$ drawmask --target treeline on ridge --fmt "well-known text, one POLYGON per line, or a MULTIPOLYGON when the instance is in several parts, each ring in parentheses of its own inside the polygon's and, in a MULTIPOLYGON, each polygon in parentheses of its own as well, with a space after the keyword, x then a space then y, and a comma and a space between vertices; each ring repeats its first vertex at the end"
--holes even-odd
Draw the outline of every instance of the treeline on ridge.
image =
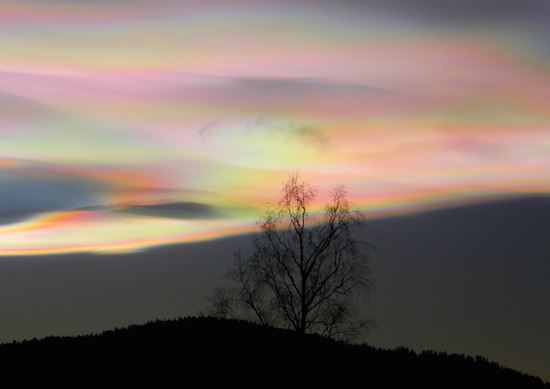
POLYGON ((306 373, 309 380, 322 382, 326 380, 361 379, 368 383, 405 384, 444 385, 448 382, 458 385, 484 385, 526 388, 537 388, 550 387, 540 379, 499 365, 479 356, 468 356, 429 351, 418 353, 403 347, 392 350, 375 348, 365 344, 351 344, 311 334, 299 334, 294 331, 268 327, 242 321, 204 317, 188 317, 175 320, 159 320, 140 325, 134 325, 101 333, 71 337, 51 337, 0 344, 0 361, 4 367, 19 361, 26 366, 38 365, 42 367, 55 366, 74 367, 100 363, 105 366, 119 365, 121 361, 138 370, 146 368, 149 373, 159 371, 175 373, 182 370, 205 369, 226 374, 236 372, 242 375, 245 371, 268 374, 276 373, 279 379, 284 376, 305 378, 306 373))

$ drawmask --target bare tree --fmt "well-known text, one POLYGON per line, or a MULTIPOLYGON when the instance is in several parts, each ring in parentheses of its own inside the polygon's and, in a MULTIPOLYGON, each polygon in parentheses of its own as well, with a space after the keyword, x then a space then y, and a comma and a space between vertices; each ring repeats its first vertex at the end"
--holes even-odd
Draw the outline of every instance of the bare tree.
POLYGON ((368 264, 371 245, 354 237, 362 219, 360 214, 352 209, 343 187, 339 186, 333 190, 330 201, 325 204, 323 213, 311 213, 316 190, 308 184, 300 181, 299 174, 293 174, 284 185, 282 199, 276 204, 268 208, 264 217, 259 223, 259 232, 255 235, 252 250, 246 253, 239 251, 235 254, 235 263, 227 275, 233 286, 219 288, 211 298, 212 314, 217 316, 255 321, 261 324, 294 329, 300 333, 317 333, 333 338, 350 340, 361 335, 371 321, 364 319, 362 308, 373 287, 368 264))

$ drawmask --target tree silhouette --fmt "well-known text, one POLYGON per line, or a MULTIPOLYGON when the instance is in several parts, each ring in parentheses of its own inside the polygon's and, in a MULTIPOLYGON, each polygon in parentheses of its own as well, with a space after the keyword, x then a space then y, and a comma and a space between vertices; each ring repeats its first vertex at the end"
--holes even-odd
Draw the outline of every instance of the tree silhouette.
POLYGON ((259 230, 254 239, 252 248, 249 252, 236 251, 234 263, 227 275, 232 285, 216 289, 211 299, 211 315, 220 317, 249 320, 268 326, 274 326, 293 329, 300 333, 317 333, 331 338, 348 340, 361 336, 369 327, 370 321, 365 318, 363 306, 373 287, 368 264, 372 246, 355 237, 362 218, 358 212, 352 209, 343 187, 338 186, 333 189, 330 200, 325 204, 322 212, 312 212, 317 191, 307 183, 300 181, 299 173, 295 173, 284 183, 282 200, 268 208, 263 219, 258 222, 259 230))

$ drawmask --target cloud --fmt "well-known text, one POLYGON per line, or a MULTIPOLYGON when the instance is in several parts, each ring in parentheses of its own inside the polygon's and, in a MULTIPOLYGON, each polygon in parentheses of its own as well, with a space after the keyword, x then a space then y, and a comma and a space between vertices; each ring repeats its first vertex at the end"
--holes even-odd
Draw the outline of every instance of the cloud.
MULTIPOLYGON (((515 20, 522 21, 526 18, 544 20, 544 15, 550 13, 550 6, 547 0, 464 0, 458 1, 452 0, 344 0, 337 2, 339 6, 353 12, 367 12, 373 9, 380 10, 391 14, 424 19, 429 19, 443 23, 452 22, 492 21, 515 20)), ((327 3, 324 1, 312 0, 318 4, 327 3)))
POLYGON ((359 114, 372 101, 395 96, 394 92, 373 86, 356 83, 350 83, 331 80, 300 78, 253 78, 230 78, 232 86, 228 88, 235 97, 245 103, 259 108, 270 107, 276 111, 277 107, 286 107, 285 112, 299 110, 302 114, 310 112, 316 115, 338 115, 344 106, 359 114))
POLYGON ((9 215, 4 216, 0 216, 0 226, 14 224, 22 222, 34 216, 34 214, 30 213, 23 213, 19 214, 9 215))
POLYGON ((291 124, 274 120, 270 120, 262 117, 258 117, 253 121, 247 124, 245 130, 248 135, 269 137, 273 139, 283 140, 284 143, 294 146, 310 148, 321 152, 327 149, 330 145, 331 141, 329 136, 321 131, 319 127, 313 124, 305 124, 301 123, 295 124, 291 124))
MULTIPOLYGON (((365 116, 367 111, 374 104, 378 105, 391 103, 396 98, 402 99, 407 97, 396 91, 362 83, 358 83, 327 79, 292 77, 208 77, 200 75, 192 75, 178 82, 174 81, 171 88, 170 96, 182 103, 189 102, 223 108, 223 112, 232 109, 251 115, 297 117, 321 117, 328 118, 341 117, 345 115, 356 115, 365 116)), ((200 129, 206 136, 215 125, 218 118, 213 118, 212 122, 200 129)))
POLYGON ((56 174, 46 174, 42 176, 39 172, 31 173, 24 170, 16 169, 11 172, 3 172, 5 176, 0 181, 0 224, 9 224, 21 221, 40 213, 57 211, 97 205, 101 203, 101 185, 95 180, 89 178, 56 174))
POLYGON ((283 136, 287 136, 289 140, 302 146, 310 147, 319 151, 325 151, 330 145, 330 137, 322 132, 319 128, 313 125, 299 125, 295 126, 291 126, 285 129, 282 134, 283 136))
POLYGON ((219 210, 212 206, 205 204, 194 202, 171 202, 173 203, 168 203, 144 205, 137 205, 128 207, 118 211, 118 212, 141 215, 177 219, 194 219, 217 218, 224 216, 219 210))
POLYGON ((243 86, 247 89, 253 91, 258 91, 264 93, 317 93, 324 92, 329 93, 337 91, 372 93, 376 94, 381 93, 390 93, 390 91, 367 85, 355 83, 350 83, 330 80, 296 77, 297 78, 287 77, 259 78, 249 77, 236 77, 230 79, 234 82, 243 86))
POLYGON ((219 123, 216 121, 210 121, 202 126, 199 130, 199 134, 201 138, 201 139, 205 140, 214 137, 219 127, 219 123))
POLYGON ((238 124, 227 124, 216 121, 211 121, 203 125, 198 131, 199 135, 203 141, 217 144, 224 143, 229 140, 244 139, 248 142, 255 142, 256 147, 263 148, 262 153, 268 153, 275 145, 302 149, 308 149, 318 152, 324 152, 331 144, 331 138, 316 125, 309 123, 293 123, 287 120, 259 116, 254 119, 242 122, 238 124))
POLYGON ((319 127, 312 124, 301 124, 289 125, 282 124, 280 125, 274 125, 270 127, 263 127, 260 131, 264 130, 264 134, 270 137, 275 137, 284 139, 283 143, 300 148, 308 148, 319 152, 323 152, 329 148, 331 144, 330 137, 319 129, 319 127))

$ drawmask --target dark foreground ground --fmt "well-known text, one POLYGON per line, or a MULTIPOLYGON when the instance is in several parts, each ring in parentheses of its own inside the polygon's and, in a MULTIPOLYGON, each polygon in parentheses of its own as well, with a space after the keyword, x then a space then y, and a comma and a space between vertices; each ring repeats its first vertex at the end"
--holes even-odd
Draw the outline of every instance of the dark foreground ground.
POLYGON ((306 385, 380 387, 425 387, 550 388, 550 384, 544 383, 541 379, 506 368, 478 356, 451 355, 427 351, 417 354, 405 348, 390 350, 378 349, 363 345, 351 345, 315 336, 301 336, 289 331, 263 327, 244 322, 193 317, 177 320, 152 322, 97 334, 75 337, 54 337, 0 345, 0 358, 4 379, 15 378, 17 384, 54 384, 67 387, 134 385, 153 387, 232 385, 263 387, 273 385, 301 386, 306 385))

